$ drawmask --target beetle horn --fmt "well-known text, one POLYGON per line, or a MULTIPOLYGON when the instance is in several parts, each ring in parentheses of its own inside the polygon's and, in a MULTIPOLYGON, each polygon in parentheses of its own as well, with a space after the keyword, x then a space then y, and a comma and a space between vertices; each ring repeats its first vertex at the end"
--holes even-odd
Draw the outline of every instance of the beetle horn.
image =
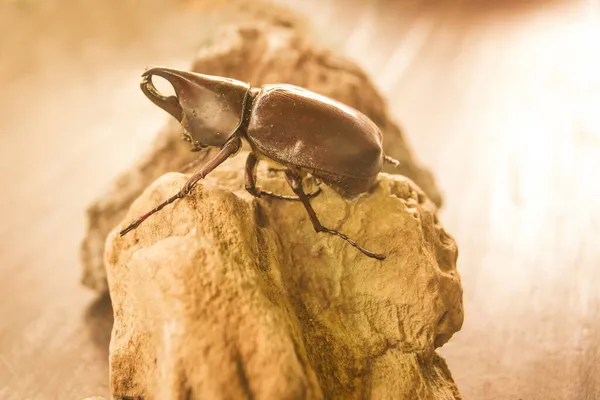
POLYGON ((167 79, 176 89, 176 87, 171 80, 171 76, 164 73, 165 71, 160 68, 153 68, 146 71, 142 74, 142 80, 140 84, 140 87, 144 94, 155 104, 166 111, 181 122, 183 118, 184 113, 177 96, 164 96, 157 90, 152 81, 152 76, 157 75, 167 79))
POLYGON ((246 83, 232 79, 163 67, 153 67, 143 72, 142 89, 152 102, 176 118, 196 142, 209 146, 222 146, 236 131, 242 123, 245 103, 250 86, 246 83), (175 96, 165 96, 158 92, 152 83, 152 78, 156 75, 164 79, 171 84, 175 92, 175 96))

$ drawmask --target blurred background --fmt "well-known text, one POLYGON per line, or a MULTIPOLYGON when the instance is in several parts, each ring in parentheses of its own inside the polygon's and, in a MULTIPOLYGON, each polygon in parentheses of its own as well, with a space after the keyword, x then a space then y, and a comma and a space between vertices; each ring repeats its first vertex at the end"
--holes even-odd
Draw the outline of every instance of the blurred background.
MULTIPOLYGON (((355 61, 368 72, 402 126, 418 160, 431 169, 445 198, 440 220, 460 245, 459 268, 463 281, 466 319, 462 330, 441 350, 465 399, 600 399, 600 1, 302 0, 273 2, 303 14, 320 42, 355 61)), ((77 399, 93 395, 108 396, 108 347, 112 317, 109 301, 80 286, 79 245, 85 229, 85 207, 145 150, 166 119, 139 91, 139 75, 148 64, 188 68, 199 45, 221 24, 245 18, 242 14, 219 12, 215 2, 184 0, 0 0, 0 211, 0 399, 77 399)), ((225 6, 240 6, 232 0, 225 6)))

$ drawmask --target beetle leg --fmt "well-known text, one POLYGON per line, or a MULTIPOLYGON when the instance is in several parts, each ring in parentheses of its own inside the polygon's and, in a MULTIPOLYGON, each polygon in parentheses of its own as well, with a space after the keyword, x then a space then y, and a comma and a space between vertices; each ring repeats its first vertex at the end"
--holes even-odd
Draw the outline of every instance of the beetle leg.
POLYGON ((271 166, 268 166, 268 170, 271 172, 283 172, 287 170, 284 168, 279 168, 271 166))
POLYGON ((316 232, 325 232, 340 237, 367 256, 375 259, 382 260, 386 258, 385 255, 372 252, 365 249, 347 236, 335 230, 324 227, 320 222, 312 206, 308 197, 305 193, 303 188, 301 179, 288 169, 286 172, 286 179, 292 190, 296 193, 303 204, 308 214, 312 224, 316 232))
POLYGON ((184 166, 178 170, 178 172, 183 173, 184 173, 195 167, 200 163, 205 160, 208 155, 210 152, 211 148, 205 148, 201 150, 199 157, 198 157, 184 166))
POLYGON ((193 188, 197 182, 205 177, 209 173, 238 151, 241 145, 241 141, 239 137, 235 137, 227 142, 215 157, 213 158, 189 179, 183 187, 178 193, 164 201, 152 210, 141 216, 120 232, 120 237, 135 229, 148 218, 176 200, 185 197, 193 188))
MULTIPOLYGON (((256 197, 260 197, 264 195, 283 200, 295 201, 299 201, 301 199, 296 196, 291 196, 283 195, 264 190, 257 188, 256 183, 257 178, 256 174, 257 166, 259 161, 254 153, 250 153, 247 158, 245 170, 245 187, 247 191, 251 194, 256 197)), ((319 187, 313 192, 306 195, 310 198, 314 197, 320 193, 321 189, 319 187)))

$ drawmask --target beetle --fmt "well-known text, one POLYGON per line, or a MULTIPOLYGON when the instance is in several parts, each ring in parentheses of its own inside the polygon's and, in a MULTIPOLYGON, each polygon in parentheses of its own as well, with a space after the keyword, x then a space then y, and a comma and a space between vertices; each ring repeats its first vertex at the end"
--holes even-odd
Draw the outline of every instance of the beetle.
POLYGON ((120 237, 135 229, 149 217, 169 204, 188 195, 196 183, 237 152, 245 139, 252 149, 247 158, 245 169, 245 189, 255 197, 270 196, 278 199, 300 201, 306 210, 315 231, 338 236, 367 256, 380 260, 385 259, 385 255, 369 251, 341 232, 326 227, 321 224, 310 202, 311 197, 318 195, 320 188, 307 195, 303 186, 303 177, 310 175, 332 188, 345 198, 350 198, 370 190, 385 162, 400 166, 398 161, 384 154, 382 146, 382 133, 375 123, 362 113, 342 103, 300 87, 288 84, 266 84, 259 88, 238 80, 162 67, 153 67, 142 73, 141 90, 150 100, 178 120, 184 129, 182 138, 190 143, 193 151, 217 147, 220 151, 194 174, 189 179, 180 191, 137 219, 120 232, 120 237), (286 196, 259 189, 256 183, 257 164, 262 160, 273 162, 283 167, 285 178, 296 196, 286 196), (174 87, 175 95, 165 96, 158 91, 151 80, 153 76, 162 77, 174 87))

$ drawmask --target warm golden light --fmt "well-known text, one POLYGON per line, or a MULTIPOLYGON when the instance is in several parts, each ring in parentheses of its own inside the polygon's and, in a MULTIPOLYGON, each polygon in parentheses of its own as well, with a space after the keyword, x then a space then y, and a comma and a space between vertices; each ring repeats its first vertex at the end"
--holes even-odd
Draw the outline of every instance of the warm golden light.
MULTIPOLYGON (((310 16, 319 42, 357 61, 385 95, 420 163, 431 169, 444 196, 443 224, 456 238, 460 251, 458 266, 464 285, 465 325, 441 350, 465 399, 600 399, 600 111, 600 1, 440 1, 280 0, 274 2, 310 16)), ((0 1, 0 223, 0 398, 83 398, 88 395, 107 395, 107 362, 110 309, 79 284, 78 248, 84 231, 84 208, 143 153, 166 118, 139 91, 140 74, 151 64, 187 69, 198 48, 224 21, 214 13, 217 2, 172 0, 80 2, 72 0, 0 1)))

